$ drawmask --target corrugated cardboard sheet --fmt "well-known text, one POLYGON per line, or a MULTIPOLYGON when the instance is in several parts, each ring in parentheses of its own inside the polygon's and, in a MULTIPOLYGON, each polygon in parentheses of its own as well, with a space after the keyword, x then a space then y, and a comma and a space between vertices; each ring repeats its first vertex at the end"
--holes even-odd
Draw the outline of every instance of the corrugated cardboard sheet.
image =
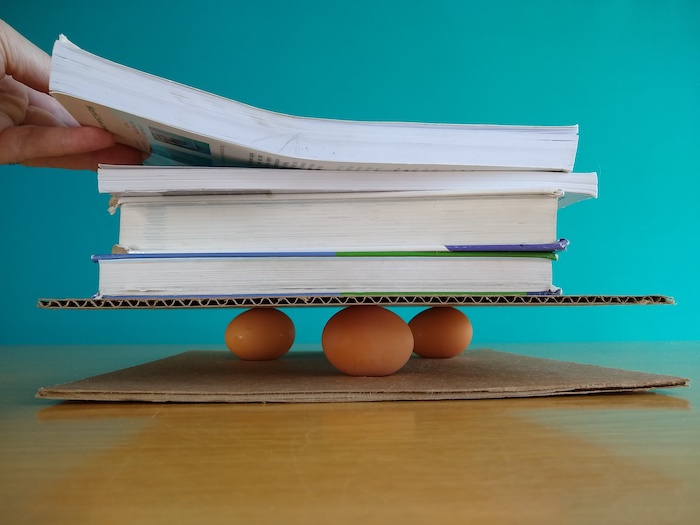
POLYGON ((279 360, 264 362, 242 361, 226 351, 198 351, 194 350, 145 364, 65 384, 40 389, 36 397, 65 400, 166 402, 224 402, 228 403, 267 402, 337 402, 471 399, 545 396, 611 392, 624 392, 689 385, 685 378, 622 370, 532 357, 490 350, 470 350, 453 359, 426 359, 415 356, 397 373, 386 377, 350 377, 334 369, 321 352, 291 352, 279 360))
POLYGON ((526 295, 504 294, 456 294, 386 295, 359 295, 270 296, 176 297, 91 298, 61 298, 39 299, 38 306, 42 308, 55 309, 147 309, 202 308, 297 307, 316 306, 347 306, 361 304, 369 304, 389 307, 396 306, 584 306, 641 305, 665 305, 674 304, 674 298, 662 295, 526 295))

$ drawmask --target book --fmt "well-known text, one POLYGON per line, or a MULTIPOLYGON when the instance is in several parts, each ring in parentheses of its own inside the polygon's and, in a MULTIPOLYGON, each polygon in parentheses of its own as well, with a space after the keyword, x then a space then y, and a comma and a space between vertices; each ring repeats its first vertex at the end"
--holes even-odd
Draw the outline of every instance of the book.
POLYGON ((92 256, 99 266, 99 284, 97 298, 135 297, 304 296, 350 294, 368 294, 533 293, 538 294, 557 293, 561 291, 552 285, 552 263, 557 257, 556 253, 533 252, 368 252, 308 254, 291 253, 261 254, 113 254, 92 256))
POLYGON ((304 170, 268 168, 171 166, 100 165, 97 173, 98 191, 116 196, 258 193, 363 192, 386 191, 422 191, 449 190, 480 195, 492 195, 522 193, 543 193, 562 192, 559 202, 560 208, 585 199, 596 198, 598 193, 597 173, 567 173, 544 171, 390 171, 380 173, 375 171, 304 170))
POLYGON ((150 163, 169 165, 233 166, 349 170, 444 170, 491 169, 572 171, 578 145, 578 125, 548 126, 353 121, 289 115, 255 107, 136 70, 84 51, 61 35, 53 47, 49 92, 83 125, 99 126, 112 132, 118 141, 151 154, 150 163))
POLYGON ((401 192, 295 193, 158 196, 126 196, 112 199, 110 211, 119 213, 118 253, 159 253, 170 252, 193 253, 319 251, 449 251, 453 246, 550 244, 558 241, 557 228, 559 193, 540 194, 476 195, 453 192, 405 191, 401 192))

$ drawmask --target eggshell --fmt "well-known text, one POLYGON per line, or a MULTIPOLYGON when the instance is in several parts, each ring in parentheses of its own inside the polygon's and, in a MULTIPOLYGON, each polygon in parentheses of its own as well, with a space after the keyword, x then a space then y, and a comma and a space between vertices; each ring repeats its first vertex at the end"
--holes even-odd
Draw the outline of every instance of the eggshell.
POLYGON ((417 314, 408 324, 413 334, 414 340, 414 352, 422 357, 429 358, 450 358, 460 354, 466 350, 473 338, 473 327, 468 317, 460 311, 451 307, 431 307, 417 314))
POLYGON ((387 309, 376 305, 353 305, 338 312, 326 323, 322 335, 322 345, 324 353, 333 366, 344 373, 354 376, 385 376, 393 374, 406 364, 412 354, 413 344, 413 336, 409 327, 401 317, 387 309))
POLYGON ((295 336, 295 328, 293 322, 285 313, 273 308, 253 308, 238 315, 230 322, 225 331, 224 337, 227 348, 238 357, 245 360, 274 360, 285 354, 292 346, 295 336))

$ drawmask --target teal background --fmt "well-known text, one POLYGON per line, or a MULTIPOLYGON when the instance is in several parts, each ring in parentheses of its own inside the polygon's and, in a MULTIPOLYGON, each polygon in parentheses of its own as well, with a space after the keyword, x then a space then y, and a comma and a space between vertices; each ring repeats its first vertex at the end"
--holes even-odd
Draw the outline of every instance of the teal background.
MULTIPOLYGON (((105 2, 66 0, 59 3, 27 0, 3 7, 0 16, 48 52, 60 32, 82 47, 116 61, 260 107, 299 115, 353 119, 514 124, 579 124, 581 136, 576 170, 600 173, 600 198, 563 209, 558 233, 572 242, 555 266, 555 282, 569 294, 664 294, 676 297, 676 306, 465 308, 475 325, 475 344, 505 342, 699 339, 698 241, 700 182, 700 3, 695 0, 520 1, 516 0, 403 2, 358 0, 353 2, 313 1, 105 2)), ((38 297, 88 297, 96 291, 97 270, 89 255, 109 250, 117 237, 117 220, 107 213, 107 197, 97 193, 94 173, 1 166, 0 344, 221 343, 224 327, 237 310, 142 311, 49 311, 35 308, 38 297)), ((336 309, 287 309, 297 325, 299 343, 318 343, 323 325, 336 309)), ((407 319, 419 310, 399 307, 396 311, 407 319)))

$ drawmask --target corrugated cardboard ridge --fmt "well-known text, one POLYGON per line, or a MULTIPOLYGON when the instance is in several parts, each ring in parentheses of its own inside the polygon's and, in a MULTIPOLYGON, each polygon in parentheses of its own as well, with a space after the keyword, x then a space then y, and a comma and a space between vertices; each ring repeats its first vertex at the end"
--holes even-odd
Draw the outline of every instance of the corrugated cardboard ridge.
POLYGON ((337 296, 266 296, 260 297, 246 296, 200 297, 92 298, 39 299, 38 306, 42 308, 55 309, 162 309, 185 308, 280 307, 321 306, 347 306, 361 304, 368 304, 384 306, 558 306, 663 305, 675 304, 674 298, 662 295, 487 295, 457 294, 441 295, 359 295, 337 296))

